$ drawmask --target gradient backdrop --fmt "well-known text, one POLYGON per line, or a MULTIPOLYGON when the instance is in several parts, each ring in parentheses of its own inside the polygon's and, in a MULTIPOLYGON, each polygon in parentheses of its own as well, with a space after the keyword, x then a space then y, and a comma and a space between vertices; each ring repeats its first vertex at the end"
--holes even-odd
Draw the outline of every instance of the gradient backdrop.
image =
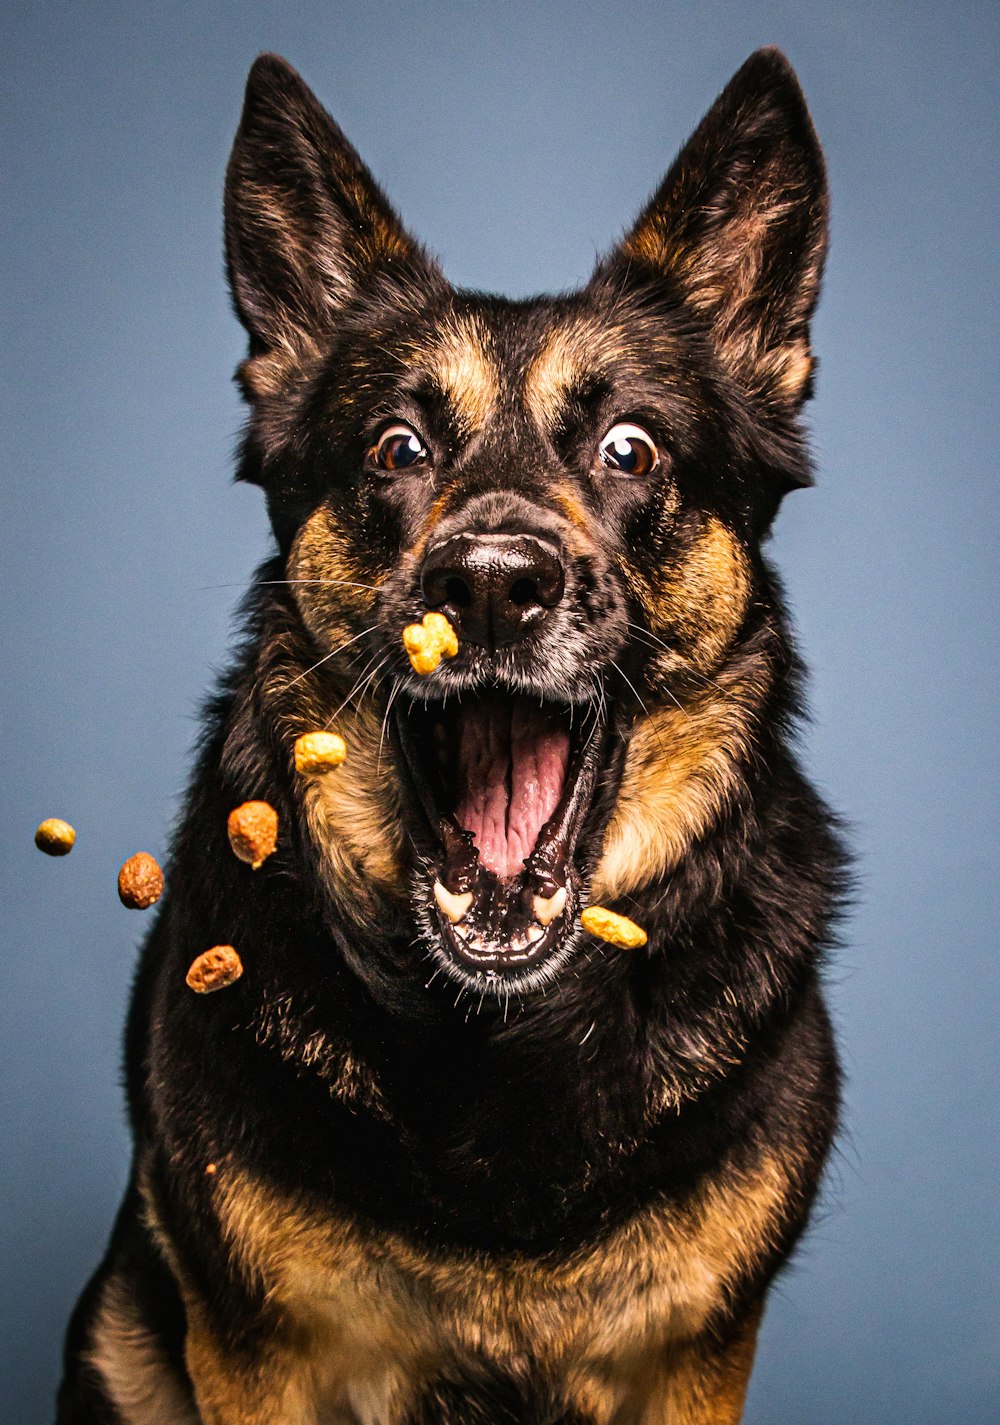
POLYGON ((2 819, 3 986, 2 1421, 30 1425, 48 1420, 65 1317, 104 1244, 127 1171, 117 1047, 142 917, 119 907, 113 885, 120 860, 140 847, 162 855, 189 763, 197 704, 227 656, 233 605, 269 541, 260 493, 229 484, 230 454, 242 415, 229 376, 244 348, 222 282, 221 183, 248 65, 260 49, 278 49, 302 71, 455 281, 516 295, 578 283, 638 207, 722 85, 758 44, 780 44, 798 69, 830 162, 834 239, 815 336, 822 364, 812 421, 819 487, 790 497, 773 540, 813 678, 805 757, 819 783, 852 823, 861 866, 860 900, 829 980, 849 1080, 845 1131, 816 1226, 770 1302, 747 1414, 748 1425, 985 1425, 1000 1412, 1000 1226, 996 838, 997 373, 998 6, 987 3, 500 3, 12 3, 4 11, 3 419, 4 786, 2 819), (74 854, 53 862, 32 848, 36 822, 55 813, 79 828, 74 854))

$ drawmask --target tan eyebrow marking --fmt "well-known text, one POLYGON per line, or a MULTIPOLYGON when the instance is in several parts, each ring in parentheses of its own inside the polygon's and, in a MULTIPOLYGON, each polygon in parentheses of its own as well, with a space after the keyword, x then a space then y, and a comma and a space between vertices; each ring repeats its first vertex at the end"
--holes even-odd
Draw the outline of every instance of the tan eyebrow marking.
POLYGON ((490 354, 488 333, 475 316, 457 317, 445 326, 428 354, 437 383, 452 403, 462 426, 468 431, 480 428, 487 422, 499 399, 500 383, 497 368, 490 354))
POLYGON ((594 341, 596 334, 579 325, 555 328, 530 366, 525 379, 525 399, 529 410, 538 425, 545 430, 553 428, 569 391, 587 371, 593 369, 594 341))

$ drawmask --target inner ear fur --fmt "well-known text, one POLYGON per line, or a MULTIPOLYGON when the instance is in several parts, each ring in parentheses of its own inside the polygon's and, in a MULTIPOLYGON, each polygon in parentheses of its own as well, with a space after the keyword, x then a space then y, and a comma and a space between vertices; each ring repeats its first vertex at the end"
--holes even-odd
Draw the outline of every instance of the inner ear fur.
POLYGON ((817 299, 827 243, 828 199, 823 157, 799 83, 786 58, 776 49, 761 49, 747 60, 708 112, 632 228, 598 273, 619 280, 652 274, 668 278, 681 297, 710 324, 714 345, 724 366, 760 401, 797 407, 809 392, 812 364, 808 326, 817 299))
POLYGON ((406 231, 357 153, 294 69, 278 56, 266 54, 256 60, 249 73, 242 115, 227 170, 225 190, 225 234, 228 276, 236 311, 251 337, 251 359, 242 375, 252 391, 278 378, 280 367, 322 348, 323 340, 335 327, 337 315, 376 271, 391 268, 437 270, 406 231))

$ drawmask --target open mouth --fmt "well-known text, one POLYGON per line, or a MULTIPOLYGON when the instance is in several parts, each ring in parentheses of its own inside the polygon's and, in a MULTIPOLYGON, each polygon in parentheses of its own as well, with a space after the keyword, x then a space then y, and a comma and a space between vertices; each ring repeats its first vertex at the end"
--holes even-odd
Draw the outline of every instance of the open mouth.
POLYGON ((465 971, 463 978, 511 981, 555 968, 571 947, 583 880, 577 849, 607 761, 609 727, 604 705, 571 706, 520 695, 481 690, 427 705, 401 698, 396 721, 403 760, 422 813, 423 835, 416 837, 428 881, 430 915, 449 968, 465 971))

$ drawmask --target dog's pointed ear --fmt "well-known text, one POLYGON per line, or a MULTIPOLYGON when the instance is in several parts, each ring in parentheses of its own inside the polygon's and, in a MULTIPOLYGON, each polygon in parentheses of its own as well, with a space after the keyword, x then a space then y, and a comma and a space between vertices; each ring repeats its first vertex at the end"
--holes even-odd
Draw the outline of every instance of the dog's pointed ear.
POLYGON ((283 369, 319 349, 335 327, 337 315, 375 273, 390 268, 437 272, 430 261, 406 232, 359 156, 298 74, 279 56, 261 54, 248 75, 244 108, 225 177, 225 233, 228 276, 236 311, 251 337, 251 359, 242 372, 251 394, 274 385, 283 369))
POLYGON ((776 49, 761 49, 746 61, 706 115, 629 233, 599 269, 598 279, 667 278, 673 290, 708 322, 723 366, 762 402, 795 409, 809 393, 812 364, 808 328, 818 294, 826 248, 828 199, 823 157, 800 86, 786 58, 776 49))

